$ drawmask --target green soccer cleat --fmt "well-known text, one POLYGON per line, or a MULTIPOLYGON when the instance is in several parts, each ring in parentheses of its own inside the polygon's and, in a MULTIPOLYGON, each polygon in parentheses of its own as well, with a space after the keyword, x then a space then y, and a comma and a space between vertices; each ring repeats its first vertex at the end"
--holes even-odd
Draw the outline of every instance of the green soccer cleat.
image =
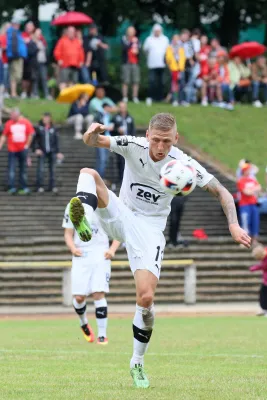
POLYGON ((70 218, 80 239, 84 242, 87 242, 91 240, 92 236, 92 231, 90 226, 85 216, 84 208, 81 201, 78 197, 75 197, 70 200, 70 208, 69 212, 70 218))
POLYGON ((130 373, 133 379, 133 385, 137 388, 145 388, 143 389, 149 388, 150 384, 149 385, 149 381, 145 373, 143 365, 137 364, 134 367, 130 369, 130 373))

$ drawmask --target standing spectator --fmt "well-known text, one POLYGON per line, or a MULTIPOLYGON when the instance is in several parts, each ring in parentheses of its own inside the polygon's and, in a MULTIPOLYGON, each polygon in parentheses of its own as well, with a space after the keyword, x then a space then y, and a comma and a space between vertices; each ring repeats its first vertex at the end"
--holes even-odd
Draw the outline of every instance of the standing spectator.
POLYGON ((253 249, 252 254, 254 258, 260 262, 259 264, 253 265, 250 269, 251 272, 260 271, 264 272, 263 273, 263 279, 259 295, 259 301, 261 309, 261 311, 256 315, 259 316, 267 316, 267 248, 259 244, 253 249))
POLYGON ((44 177, 45 161, 49 162, 48 163, 49 171, 49 186, 48 191, 52 191, 55 193, 57 192, 57 188, 55 186, 55 165, 56 159, 62 160, 63 156, 60 152, 59 147, 59 142, 58 133, 56 129, 53 124, 52 118, 50 113, 44 113, 42 118, 37 127, 32 146, 33 150, 38 157, 37 168, 37 181, 36 183, 38 192, 43 194, 44 190, 43 184, 44 182, 44 177))
MULTIPOLYGON (((135 125, 133 117, 128 113, 127 107, 127 103, 123 102, 119 102, 119 111, 118 113, 114 115, 112 122, 114 123, 114 128, 112 134, 112 135, 119 136, 121 135, 124 136, 128 135, 133 136, 135 135, 135 125)), ((118 170, 119 172, 119 177, 120 183, 122 182, 125 164, 125 160, 124 159, 121 155, 117 154, 116 154, 118 170)))
POLYGON ((167 244, 168 248, 174 248, 181 244, 185 246, 187 245, 187 241, 182 241, 178 242, 178 238, 180 231, 180 225, 184 210, 185 200, 186 202, 186 197, 181 197, 175 196, 177 197, 174 197, 171 203, 170 221, 169 240, 167 244))
POLYGON ((90 126, 93 121, 94 117, 93 115, 89 115, 89 97, 86 93, 82 93, 79 97, 78 100, 73 103, 69 111, 68 118, 67 120, 68 124, 73 125, 74 127, 75 132, 74 139, 82 139, 83 135, 82 135, 84 124, 86 125, 86 129, 90 126))
POLYGON ((3 82, 5 90, 4 98, 9 98, 9 70, 8 66, 7 49, 7 30, 11 25, 10 23, 6 23, 1 27, 0 34, 0 47, 2 55, 3 71, 3 82))
POLYGON ((242 95, 247 93, 248 94, 250 87, 251 82, 249 78, 250 78, 251 72, 249 68, 243 64, 240 57, 234 57, 229 63, 228 65, 230 78, 230 87, 233 92, 234 92, 234 96, 235 100, 240 101, 242 95))
POLYGON ((86 61, 87 56, 86 51, 84 44, 84 40, 83 36, 82 31, 81 29, 76 29, 76 36, 77 38, 80 42, 84 50, 85 57, 85 61, 79 71, 79 81, 83 83, 84 84, 89 84, 91 80, 90 79, 90 75, 86 61))
POLYGON ((12 25, 7 30, 7 43, 6 52, 8 60, 9 65, 10 83, 11 97, 16 99, 17 95, 17 85, 21 82, 23 74, 23 60, 27 58, 27 48, 25 43, 22 37, 22 35, 19 29, 20 25, 19 21, 13 18, 12 25))
POLYGON ((91 76, 92 80, 95 73, 97 77, 97 82, 103 84, 108 83, 108 76, 106 64, 106 52, 109 48, 108 44, 104 40, 103 36, 99 34, 97 26, 94 24, 89 25, 89 35, 84 38, 84 46, 86 57, 86 65, 90 70, 91 76))
POLYGON ((138 95, 139 89, 140 77, 139 56, 140 44, 138 39, 136 36, 136 31, 134 27, 130 26, 127 30, 126 35, 122 37, 122 90, 123 102, 126 103, 128 102, 128 88, 130 83, 132 83, 132 94, 134 103, 139 103, 138 95))
POLYGON ((47 80, 47 50, 46 45, 42 39, 42 32, 40 28, 36 29, 34 35, 33 34, 33 39, 36 44, 38 50, 37 55, 37 79, 35 80, 33 90, 33 94, 35 98, 39 98, 39 93, 38 89, 39 83, 40 81, 43 93, 43 94, 46 99, 51 100, 52 98, 49 94, 47 80))
POLYGON ((147 64, 149 76, 149 95, 145 102, 149 107, 152 103, 152 99, 160 101, 163 99, 164 93, 163 94, 164 86, 165 55, 169 42, 168 38, 163 34, 163 30, 160 24, 155 24, 152 29, 151 35, 145 40, 143 48, 146 53, 147 57, 147 64))
POLYGON ((70 26, 66 29, 66 33, 58 41, 54 50, 54 56, 59 66, 59 82, 60 80, 59 86, 61 90, 78 82, 79 70, 84 64, 84 51, 80 40, 76 38, 76 31, 74 27, 70 26))
POLYGON ((37 55, 38 49, 36 44, 33 39, 33 36, 35 31, 35 27, 34 22, 30 21, 25 25, 25 29, 22 35, 27 47, 27 58, 24 59, 23 77, 21 98, 24 99, 30 94, 31 94, 32 88, 35 83, 37 79, 37 55))
POLYGON ((96 114, 100 112, 100 113, 103 112, 103 103, 107 104, 112 108, 111 112, 117 112, 117 108, 115 104, 110 98, 106 96, 106 94, 105 90, 103 86, 98 86, 96 89, 95 93, 95 97, 91 100, 89 107, 89 114, 96 116, 96 114))
POLYGON ((171 73, 171 82, 172 104, 174 106, 178 106, 179 85, 180 73, 184 72, 185 68, 185 53, 184 49, 181 45, 179 35, 175 34, 172 38, 171 44, 167 47, 166 53, 165 60, 166 58, 166 63, 171 73))
POLYGON ((256 178, 251 176, 251 164, 244 164, 242 168, 242 177, 238 180, 237 184, 237 188, 239 192, 239 201, 238 203, 240 214, 241 225, 246 232, 248 232, 252 238, 252 243, 257 241, 258 236, 259 232, 259 211, 257 205, 257 200, 261 187, 256 178))
POLYGON ((192 100, 194 96, 196 80, 199 75, 200 71, 200 67, 197 59, 197 55, 200 50, 200 42, 197 37, 193 37, 194 41, 190 38, 190 30, 184 29, 181 33, 181 40, 185 53, 186 61, 185 68, 185 72, 181 76, 181 80, 182 94, 185 94, 181 98, 181 105, 188 106, 192 100))
POLYGON ((211 39, 211 40, 210 44, 211 48, 209 56, 212 58, 217 57, 218 53, 218 52, 226 50, 221 46, 219 39, 215 37, 216 38, 211 39))
POLYGON ((0 151, 7 139, 8 157, 8 192, 11 194, 15 194, 17 190, 15 186, 15 179, 16 159, 19 163, 19 173, 20 187, 19 194, 29 194, 29 190, 27 186, 27 160, 28 150, 31 144, 32 136, 34 133, 34 129, 30 121, 20 115, 19 109, 13 109, 11 112, 10 119, 6 122, 3 133, 0 140, 0 151))
POLYGON ((256 62, 253 63, 251 67, 252 75, 252 87, 253 105, 258 108, 262 107, 262 103, 259 99, 259 91, 261 87, 263 90, 264 102, 267 106, 267 69, 266 58, 263 56, 257 58, 256 62))

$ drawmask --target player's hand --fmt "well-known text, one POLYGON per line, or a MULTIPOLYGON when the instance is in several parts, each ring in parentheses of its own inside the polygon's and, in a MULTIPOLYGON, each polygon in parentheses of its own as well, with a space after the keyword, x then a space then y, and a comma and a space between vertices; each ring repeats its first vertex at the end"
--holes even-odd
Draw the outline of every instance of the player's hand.
POLYGON ((92 145, 96 137, 96 135, 98 135, 106 131, 109 128, 104 125, 97 123, 92 123, 86 132, 84 133, 83 138, 84 143, 88 145, 92 145))
POLYGON ((115 254, 115 252, 109 249, 109 250, 106 251, 104 255, 105 259, 108 260, 112 260, 110 259, 114 258, 115 254))
POLYGON ((82 255, 82 251, 80 249, 76 248, 75 247, 72 251, 72 255, 77 257, 81 257, 82 255))
POLYGON ((234 224, 231 224, 229 227, 230 232, 235 242, 239 243, 243 245, 248 248, 250 248, 251 244, 251 239, 249 235, 240 227, 238 223, 234 224))

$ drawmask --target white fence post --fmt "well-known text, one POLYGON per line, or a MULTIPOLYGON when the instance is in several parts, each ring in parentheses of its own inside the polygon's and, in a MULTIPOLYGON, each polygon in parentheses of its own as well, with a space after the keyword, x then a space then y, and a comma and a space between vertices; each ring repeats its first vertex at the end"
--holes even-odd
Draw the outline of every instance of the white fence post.
POLYGON ((191 304, 195 304, 196 302, 196 268, 195 264, 192 264, 184 267, 184 302, 189 305, 191 304))
POLYGON ((72 304, 71 282, 71 268, 65 268, 63 271, 62 289, 63 299, 63 305, 66 306, 71 306, 72 304))

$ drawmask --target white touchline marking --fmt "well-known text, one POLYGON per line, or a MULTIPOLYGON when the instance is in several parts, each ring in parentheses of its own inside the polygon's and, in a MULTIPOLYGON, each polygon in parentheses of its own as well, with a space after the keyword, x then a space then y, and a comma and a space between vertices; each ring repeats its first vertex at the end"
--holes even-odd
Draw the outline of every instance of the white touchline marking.
MULTIPOLYGON (((0 353, 39 353, 43 354, 47 353, 51 353, 56 356, 57 355, 77 354, 96 355, 122 355, 129 356, 131 352, 110 352, 105 349, 103 352, 95 351, 91 353, 87 351, 79 350, 73 350, 69 351, 65 350, 59 350, 53 351, 55 350, 35 349, 25 349, 21 350, 13 349, 0 349, 0 353)), ((250 354, 252 355, 240 354, 230 354, 224 353, 212 354, 190 353, 159 353, 151 352, 146 354, 146 356, 163 357, 168 357, 172 356, 177 357, 199 357, 203 358, 216 357, 241 358, 265 358, 265 355, 250 354)))

